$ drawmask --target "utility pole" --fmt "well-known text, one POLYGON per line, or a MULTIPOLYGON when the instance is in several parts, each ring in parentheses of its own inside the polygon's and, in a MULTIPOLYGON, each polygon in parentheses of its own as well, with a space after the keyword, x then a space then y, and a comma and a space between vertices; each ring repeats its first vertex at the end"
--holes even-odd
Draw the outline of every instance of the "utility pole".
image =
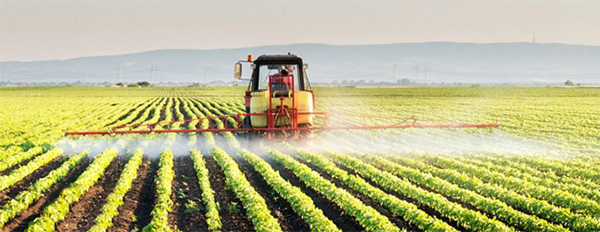
POLYGON ((415 78, 415 84, 419 83, 418 82, 419 76, 419 68, 418 64, 415 64, 413 67, 414 74, 415 78))
POLYGON ((158 69, 156 65, 151 65, 150 69, 151 75, 151 80, 155 80, 156 78, 158 69))
POLYGON ((124 85, 123 81, 122 76, 122 68, 123 67, 119 66, 117 68, 118 79, 119 83, 123 83, 124 85))
POLYGON ((397 65, 395 62, 393 65, 393 80, 396 80, 396 69, 397 65))
POLYGON ((424 84, 427 85, 427 75, 429 67, 425 67, 424 74, 424 80, 425 78, 424 84))

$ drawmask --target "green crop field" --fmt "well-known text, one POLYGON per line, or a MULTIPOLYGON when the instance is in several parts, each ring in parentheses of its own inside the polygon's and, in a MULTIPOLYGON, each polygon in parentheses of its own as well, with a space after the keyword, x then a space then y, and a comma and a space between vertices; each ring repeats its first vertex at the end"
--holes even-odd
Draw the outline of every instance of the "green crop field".
MULTIPOLYGON (((272 141, 229 132, 213 133, 107 135, 103 136, 64 136, 66 131, 106 131, 109 127, 177 121, 155 125, 154 129, 181 129, 237 127, 235 120, 192 120, 199 118, 238 114, 245 111, 243 97, 245 87, 214 87, 202 88, 180 87, 117 88, 106 87, 0 87, 0 227, 5 231, 375 231, 600 231, 600 88, 493 87, 432 88, 316 88, 317 110, 335 113, 392 116, 469 123, 498 123, 501 127, 494 129, 401 129, 334 131, 314 131, 311 139, 272 141)), ((365 120, 341 117, 330 121, 339 124, 377 124, 395 123, 391 118, 370 118, 365 120)), ((128 130, 142 130, 140 126, 128 130)))

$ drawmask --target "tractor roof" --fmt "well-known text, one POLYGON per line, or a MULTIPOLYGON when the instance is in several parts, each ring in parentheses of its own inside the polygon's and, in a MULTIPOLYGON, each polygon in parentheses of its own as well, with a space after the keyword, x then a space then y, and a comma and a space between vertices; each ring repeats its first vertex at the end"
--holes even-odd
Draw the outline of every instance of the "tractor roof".
POLYGON ((259 65, 263 63, 282 64, 286 64, 295 63, 302 64, 302 58, 296 55, 290 54, 286 54, 284 55, 262 55, 257 58, 254 62, 254 63, 259 64, 259 65))

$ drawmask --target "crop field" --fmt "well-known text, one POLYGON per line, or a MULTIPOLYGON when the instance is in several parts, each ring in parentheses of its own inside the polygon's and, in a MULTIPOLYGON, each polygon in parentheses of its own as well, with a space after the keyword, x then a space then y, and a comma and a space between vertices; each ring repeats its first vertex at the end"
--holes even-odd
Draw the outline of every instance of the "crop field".
MULTIPOLYGON (((191 120, 198 118, 237 114, 245 111, 242 95, 246 87, 219 87, 201 88, 179 87, 117 88, 101 87, 1 87, 0 93, 0 228, 4 231, 532 231, 600 231, 600 88, 533 88, 501 87, 445 88, 316 88, 318 111, 434 119, 449 119, 467 123, 500 123, 497 129, 404 129, 336 131, 314 131, 311 139, 274 141, 230 133, 142 134, 95 136, 63 136, 66 131, 106 130, 110 126, 148 124, 170 121, 179 121, 171 124, 157 124, 154 128, 184 128, 237 127, 235 120, 191 120)), ((357 124, 362 122, 354 119, 339 119, 341 123, 357 124)), ((384 123, 387 119, 371 118, 370 124, 384 123)))

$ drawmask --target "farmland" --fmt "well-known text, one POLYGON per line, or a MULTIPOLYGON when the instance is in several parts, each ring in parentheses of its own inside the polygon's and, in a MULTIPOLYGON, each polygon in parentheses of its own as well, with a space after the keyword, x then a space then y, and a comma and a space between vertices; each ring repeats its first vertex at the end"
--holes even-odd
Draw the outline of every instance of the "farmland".
MULTIPOLYGON (((228 133, 156 134, 64 137, 66 131, 104 130, 112 126, 178 121, 172 124, 157 124, 156 128, 177 128, 238 127, 235 121, 190 120, 197 118, 244 113, 243 87, 186 88, 182 87, 118 88, 96 87, 2 87, 0 92, 0 227, 5 231, 170 231, 402 231, 600 231, 600 92, 599 88, 528 88, 506 87, 444 88, 317 88, 317 111, 457 120, 470 123, 500 123, 499 129, 418 129, 371 131, 341 131, 319 132, 310 140, 275 142, 228 133)), ((375 125, 385 119, 370 119, 375 125)))

